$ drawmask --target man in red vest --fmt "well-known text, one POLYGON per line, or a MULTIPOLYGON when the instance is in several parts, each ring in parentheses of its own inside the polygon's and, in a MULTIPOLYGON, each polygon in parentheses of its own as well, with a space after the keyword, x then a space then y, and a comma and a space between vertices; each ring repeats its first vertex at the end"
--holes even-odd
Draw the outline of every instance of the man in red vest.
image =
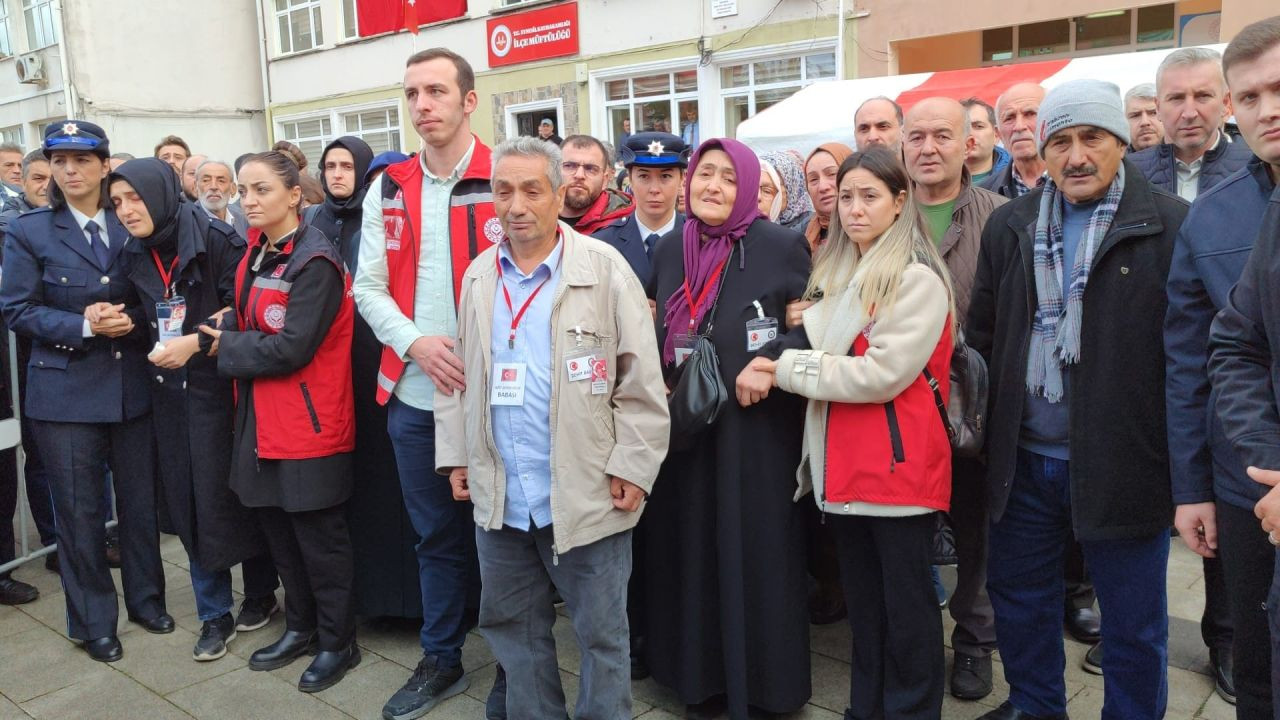
POLYGON ((490 183, 490 149, 471 133, 469 117, 477 107, 474 72, 464 58, 444 48, 433 48, 413 54, 407 61, 403 87, 413 123, 424 144, 420 155, 390 166, 365 197, 357 271, 353 289, 358 309, 384 347, 377 378, 379 403, 388 403, 388 430, 394 449, 406 508, 419 539, 417 546, 424 620, 420 638, 424 655, 409 681, 387 702, 382 716, 395 720, 420 717, 442 701, 467 689, 468 682, 461 667, 461 648, 478 606, 479 575, 469 503, 454 501, 449 484, 435 474, 434 394, 437 388, 446 395, 464 389, 463 362, 452 352, 457 329, 457 294, 463 272, 477 254, 503 238, 502 228, 494 213, 490 183))

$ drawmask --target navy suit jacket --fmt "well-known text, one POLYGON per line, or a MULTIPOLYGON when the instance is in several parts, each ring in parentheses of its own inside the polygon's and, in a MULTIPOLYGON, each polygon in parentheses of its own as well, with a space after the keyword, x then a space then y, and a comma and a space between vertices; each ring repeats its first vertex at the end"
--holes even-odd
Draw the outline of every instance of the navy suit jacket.
MULTIPOLYGON (((647 253, 635 213, 631 213, 596 232, 593 237, 609 244, 619 251, 627 261, 643 285, 647 286, 652 274, 652 263, 647 253)), ((675 216, 674 230, 682 229, 686 217, 678 211, 675 216)))
POLYGON ((147 369, 148 334, 138 296, 128 278, 136 262, 150 261, 111 210, 106 210, 106 227, 112 250, 106 269, 101 267, 91 246, 68 208, 40 208, 13 219, 6 231, 3 270, 0 279, 0 308, 10 329, 33 340, 28 369, 25 411, 32 419, 61 422, 98 423, 120 422, 145 415, 150 409, 147 369), (129 335, 113 339, 102 336, 82 337, 85 307, 100 301, 124 305, 136 325, 129 335))

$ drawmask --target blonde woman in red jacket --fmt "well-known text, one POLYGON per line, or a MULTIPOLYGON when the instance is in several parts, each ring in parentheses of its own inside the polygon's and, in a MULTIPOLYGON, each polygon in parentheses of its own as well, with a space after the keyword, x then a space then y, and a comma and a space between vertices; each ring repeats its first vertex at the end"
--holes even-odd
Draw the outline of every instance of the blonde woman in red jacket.
POLYGON ((835 537, 853 639, 850 704, 846 720, 869 718, 937 720, 941 713, 944 667, 942 627, 929 570, 936 512, 949 508, 951 450, 928 377, 936 378, 942 397, 947 397, 954 324, 954 292, 943 261, 922 228, 904 168, 891 152, 875 148, 854 154, 842 163, 837 174, 838 198, 828 242, 819 247, 806 296, 822 298, 804 312, 803 332, 796 330, 754 360, 737 378, 737 397, 744 406, 757 402, 775 388, 809 398, 797 497, 810 489, 835 537))

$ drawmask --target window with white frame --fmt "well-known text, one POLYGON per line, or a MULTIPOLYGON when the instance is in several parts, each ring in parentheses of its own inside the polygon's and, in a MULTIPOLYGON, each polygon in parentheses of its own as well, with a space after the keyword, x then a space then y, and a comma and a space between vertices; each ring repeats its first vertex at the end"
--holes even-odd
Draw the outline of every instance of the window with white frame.
POLYGON ((609 127, 609 140, 617 147, 626 134, 654 131, 691 135, 694 145, 698 140, 698 93, 696 69, 680 70, 604 81, 605 105, 609 127))
POLYGON ((0 144, 12 144, 25 148, 24 133, 24 129, 22 125, 17 125, 0 129, 0 144))
POLYGON ((356 0, 342 0, 343 39, 351 39, 359 37, 358 24, 358 17, 356 5, 356 0))
POLYGON ((321 23, 321 0, 275 0, 275 5, 281 53, 299 52, 317 47, 323 44, 323 37, 321 23))
POLYGON ((0 0, 0 57, 12 55, 12 44, 10 32, 11 25, 10 21, 8 3, 0 0))
POLYGON ((28 50, 37 50, 58 43, 53 15, 52 0, 23 0, 23 7, 28 43, 28 50))
POLYGON ((398 105, 385 105, 372 107, 337 108, 314 115, 277 120, 277 139, 287 140, 298 146, 307 157, 309 166, 318 168, 324 147, 339 136, 348 135, 358 137, 368 143, 375 154, 390 150, 401 151, 401 131, 398 105))
POLYGON ((835 55, 833 50, 814 54, 762 59, 720 67, 721 93, 724 104, 725 135, 735 137, 737 125, 769 107, 789 97, 804 87, 818 81, 835 79, 835 55))

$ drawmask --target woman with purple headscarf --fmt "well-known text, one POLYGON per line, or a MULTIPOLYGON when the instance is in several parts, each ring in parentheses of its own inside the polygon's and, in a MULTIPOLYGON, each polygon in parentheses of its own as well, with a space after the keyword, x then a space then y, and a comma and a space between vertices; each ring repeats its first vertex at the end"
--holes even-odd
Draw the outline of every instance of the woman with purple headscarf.
MULTIPOLYGON (((657 681, 673 689, 690 708, 690 717, 713 717, 726 711, 732 720, 747 720, 749 707, 778 714, 798 710, 810 696, 810 680, 804 526, 800 506, 795 503, 804 406, 786 393, 776 393, 760 404, 746 409, 729 399, 715 423, 693 438, 671 438, 674 449, 668 456, 640 528, 646 548, 646 633, 643 656, 657 681)), ((785 305, 803 294, 811 263, 803 235, 769 222, 757 208, 761 168, 758 158, 744 145, 728 138, 706 141, 691 158, 684 192, 689 215, 685 224, 658 242, 650 291, 657 307, 659 345, 669 378, 690 334, 708 334, 718 354, 723 381, 728 389, 771 332, 785 333, 785 305)))

